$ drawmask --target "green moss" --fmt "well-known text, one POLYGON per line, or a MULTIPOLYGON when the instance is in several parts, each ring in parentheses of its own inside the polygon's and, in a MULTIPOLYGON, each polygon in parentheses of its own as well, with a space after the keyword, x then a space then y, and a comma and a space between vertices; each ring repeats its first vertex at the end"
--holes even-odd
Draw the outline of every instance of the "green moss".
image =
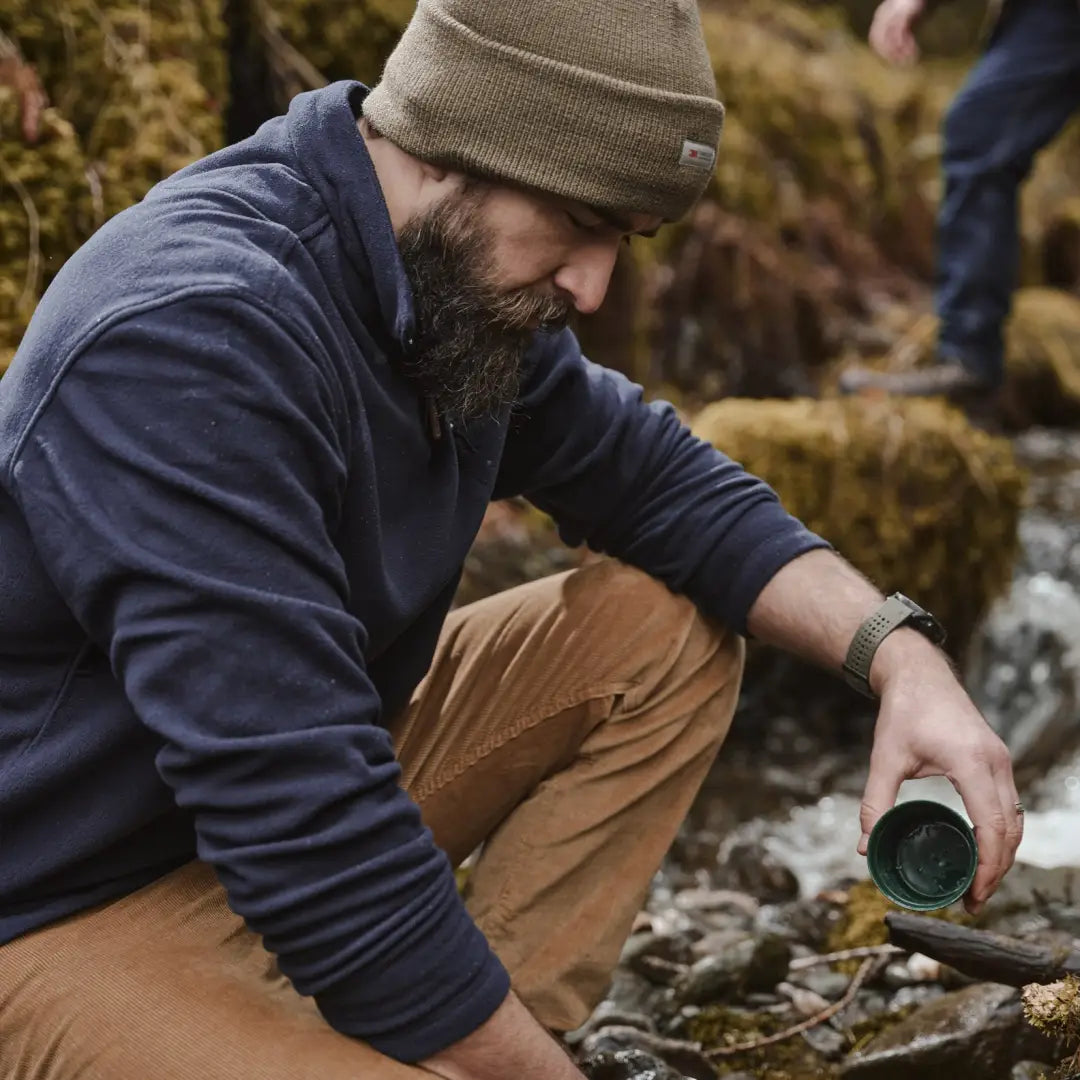
POLYGON ((1024 1014, 1030 1024, 1061 1044, 1067 1055, 1057 1068, 1055 1075, 1065 1080, 1075 1075, 1080 1066, 1080 978, 1071 975, 1060 981, 1046 985, 1032 984, 1025 987, 1022 992, 1024 1014))
MULTIPOLYGON (((800 1035, 762 1047, 713 1059, 720 1076, 730 1072, 749 1072, 763 1080, 815 1080, 836 1076, 835 1070, 800 1035)), ((780 1017, 770 1014, 715 1005, 705 1008, 687 1023, 687 1038, 700 1042, 707 1051, 747 1042, 777 1033, 795 1022, 789 1017, 780 1017)))
POLYGON ((30 0, 9 0, 0 16, 0 28, 12 38, 39 74, 53 104, 71 123, 99 177, 101 202, 107 216, 140 199, 149 187, 181 166, 218 148, 224 142, 222 116, 228 93, 224 25, 219 0, 61 0, 43 5, 30 0))
POLYGON ((897 1024, 911 1015, 920 1007, 917 1002, 913 1002, 895 1011, 885 1011, 869 1017, 852 1026, 849 1030, 851 1044, 848 1050, 849 1054, 860 1050, 884 1031, 897 1024))
MULTIPOLYGON (((882 945, 888 943, 888 930, 883 918, 888 912, 904 910, 884 897, 870 879, 855 883, 849 890, 841 918, 831 930, 826 945, 826 951, 839 951, 854 948, 882 945)), ((922 914, 964 925, 972 924, 972 918, 956 907, 922 914)), ((853 976, 863 961, 857 958, 835 964, 836 969, 853 976)))
POLYGON ((961 413, 935 400, 858 399, 762 401, 731 399, 708 406, 694 421, 694 431, 774 485, 786 507, 830 542, 886 592, 901 589, 936 612, 947 627, 953 652, 959 654, 988 604, 1009 587, 1017 548, 1017 526, 1025 483, 1007 441, 973 428, 961 413))
MULTIPOLYGON (((703 10, 703 24, 720 94, 731 116, 759 142, 777 167, 792 173, 805 196, 831 195, 851 210, 856 219, 865 218, 891 180, 885 166, 886 149, 880 133, 889 131, 889 117, 874 117, 871 105, 848 75, 842 57, 829 48, 832 40, 814 20, 794 6, 745 2, 703 10)), ((749 171, 742 182, 747 185, 759 185, 760 176, 749 171)))
POLYGON ((372 86, 378 79, 384 62, 411 16, 414 6, 413 0, 357 0, 344 4, 334 0, 267 0, 280 30, 287 41, 298 50, 328 79, 355 78, 372 86))
MULTIPOLYGON (((0 290, 0 354, 15 347, 41 293, 69 255, 79 246, 96 224, 94 200, 85 160, 72 127, 52 108, 45 110, 37 143, 30 147, 23 142, 19 126, 19 104, 13 91, 0 86, 0 290)), ((0 358, 0 371, 7 363, 0 358)))
POLYGON ((181 58, 139 63, 129 69, 127 82, 116 86, 114 95, 101 107, 87 141, 88 154, 98 165, 105 211, 110 216, 139 200, 155 183, 220 146, 223 138, 220 114, 212 107, 206 88, 198 79, 194 64, 181 58))
MULTIPOLYGON (((0 28, 18 44, 24 56, 38 71, 53 104, 71 119, 81 137, 87 137, 105 103, 118 97, 117 84, 130 87, 134 71, 141 63, 183 59, 192 66, 193 78, 205 88, 204 107, 219 114, 226 103, 228 79, 222 6, 218 0, 52 0, 44 5, 33 0, 6 0, 0 19, 0 28)), ((138 88, 141 92, 154 92, 143 81, 138 88)))

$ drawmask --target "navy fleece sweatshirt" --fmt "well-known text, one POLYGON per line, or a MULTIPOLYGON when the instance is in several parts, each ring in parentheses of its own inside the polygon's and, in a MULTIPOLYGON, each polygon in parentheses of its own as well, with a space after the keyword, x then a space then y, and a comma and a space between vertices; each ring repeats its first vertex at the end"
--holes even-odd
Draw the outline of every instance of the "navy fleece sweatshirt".
POLYGON ((0 941, 139 887, 197 855, 212 864, 236 909, 333 1026, 403 1060, 419 1060, 473 1031, 504 999, 509 979, 459 900, 451 870, 403 789, 386 726, 426 670, 466 554, 490 499, 523 494, 556 518, 564 538, 636 563, 738 630, 761 588, 785 562, 822 543, 782 510, 771 489, 682 428, 670 406, 643 403, 640 388, 584 359, 571 332, 536 337, 520 405, 510 414, 431 434, 423 401, 399 369, 414 335, 411 297, 376 176, 354 121, 365 88, 343 82, 296 98, 287 113, 245 140, 185 169, 106 225, 65 265, 41 303, 0 391, 0 941))

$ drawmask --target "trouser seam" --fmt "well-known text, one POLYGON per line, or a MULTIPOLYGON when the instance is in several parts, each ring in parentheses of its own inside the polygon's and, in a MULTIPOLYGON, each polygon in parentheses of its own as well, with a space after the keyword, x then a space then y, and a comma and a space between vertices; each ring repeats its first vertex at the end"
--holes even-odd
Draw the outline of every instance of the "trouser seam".
POLYGON ((456 779, 483 759, 538 725, 545 719, 595 700, 618 697, 637 687, 638 683, 631 680, 613 684, 610 688, 579 690, 548 701, 544 707, 528 713, 511 726, 499 728, 491 737, 479 745, 467 756, 455 758, 452 767, 440 772, 425 784, 411 793, 415 801, 420 803, 456 779))

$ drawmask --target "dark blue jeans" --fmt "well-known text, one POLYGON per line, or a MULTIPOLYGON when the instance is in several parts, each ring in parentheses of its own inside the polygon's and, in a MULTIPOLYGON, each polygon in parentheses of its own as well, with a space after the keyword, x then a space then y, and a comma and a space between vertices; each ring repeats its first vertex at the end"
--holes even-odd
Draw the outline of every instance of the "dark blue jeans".
POLYGON ((1002 326, 1010 310, 1019 262, 1018 188, 1029 173, 1035 154, 1052 140, 1080 104, 1080 6, 1076 0, 1009 0, 986 51, 951 106, 945 120, 943 160, 945 192, 938 220, 937 306, 941 321, 939 348, 942 359, 960 361, 966 368, 996 384, 1003 374, 1002 326))

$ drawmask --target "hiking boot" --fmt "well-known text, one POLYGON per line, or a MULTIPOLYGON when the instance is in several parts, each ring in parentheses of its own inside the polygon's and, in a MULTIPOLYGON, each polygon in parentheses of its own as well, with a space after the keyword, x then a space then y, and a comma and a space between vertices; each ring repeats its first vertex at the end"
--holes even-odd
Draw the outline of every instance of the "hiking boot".
POLYGON ((997 386, 955 363, 940 363, 932 367, 904 372, 883 372, 863 367, 853 367, 841 373, 838 384, 843 394, 852 394, 867 390, 879 390, 892 395, 925 397, 944 396, 958 404, 987 401, 996 395, 997 386))

